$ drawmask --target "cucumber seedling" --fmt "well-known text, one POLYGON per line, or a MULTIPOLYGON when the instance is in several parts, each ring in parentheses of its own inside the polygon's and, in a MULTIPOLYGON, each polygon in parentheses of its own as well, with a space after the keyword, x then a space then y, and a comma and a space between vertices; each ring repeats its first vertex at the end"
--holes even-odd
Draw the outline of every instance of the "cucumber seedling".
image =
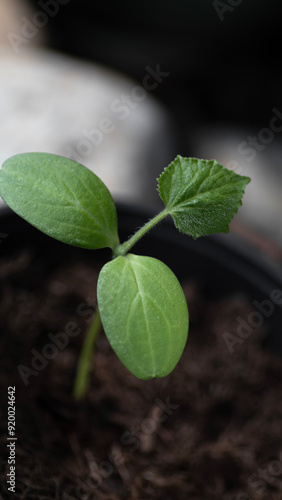
POLYGON ((180 283, 172 271, 160 259, 132 254, 131 249, 137 241, 165 217, 171 216, 177 229, 194 238, 218 232, 229 232, 229 224, 242 202, 245 187, 250 179, 227 169, 214 161, 178 157, 163 171, 158 180, 158 191, 165 208, 148 222, 123 244, 119 242, 116 206, 110 193, 102 181, 90 170, 77 162, 60 156, 43 153, 24 153, 12 157, 5 161, 0 172, 0 195, 13 211, 47 235, 68 244, 89 249, 108 247, 112 250, 112 259, 103 266, 98 277, 97 292, 98 307, 89 330, 86 335, 79 360, 74 389, 75 398, 82 397, 86 392, 91 364, 91 355, 101 324, 113 349, 126 368, 137 377, 145 380, 154 377, 164 377, 172 371, 180 359, 187 340, 189 319, 187 305, 180 283))

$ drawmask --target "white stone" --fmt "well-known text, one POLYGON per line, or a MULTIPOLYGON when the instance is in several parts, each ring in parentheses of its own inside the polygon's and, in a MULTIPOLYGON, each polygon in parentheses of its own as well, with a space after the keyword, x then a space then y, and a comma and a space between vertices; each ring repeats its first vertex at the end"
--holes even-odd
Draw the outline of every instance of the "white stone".
POLYGON ((39 151, 71 157, 82 163, 100 176, 117 200, 129 202, 155 204, 157 199, 155 179, 172 158, 171 153, 172 137, 165 108, 152 98, 152 93, 148 92, 144 99, 138 102, 131 99, 136 108, 128 109, 128 113, 114 112, 112 108, 114 102, 125 94, 131 94, 137 83, 113 71, 98 65, 84 62, 59 54, 29 46, 19 54, 13 53, 10 47, 0 50, 0 161, 1 165, 9 156, 24 152, 39 151), (86 140, 85 132, 101 127, 101 119, 110 118, 115 129, 110 133, 103 134, 103 139, 99 145, 88 143, 87 151, 81 152, 81 141, 86 140), (73 156, 70 152, 70 148, 76 152, 73 156))

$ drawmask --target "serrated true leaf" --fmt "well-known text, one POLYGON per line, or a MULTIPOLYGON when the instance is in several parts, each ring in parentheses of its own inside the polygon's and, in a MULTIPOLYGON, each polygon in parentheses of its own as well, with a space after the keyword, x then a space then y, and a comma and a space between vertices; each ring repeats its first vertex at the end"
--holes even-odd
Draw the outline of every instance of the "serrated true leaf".
POLYGON ((229 232, 229 224, 241 205, 245 187, 250 182, 250 178, 236 174, 219 164, 214 160, 201 160, 194 158, 185 158, 179 156, 165 169, 158 180, 158 189, 160 196, 173 219, 177 228, 184 233, 190 235, 194 238, 218 232, 229 232))
POLYGON ((115 248, 118 244, 116 208, 110 193, 102 181, 86 167, 72 160, 57 155, 42 153, 24 153, 10 158, 4 163, 0 172, 0 194, 11 209, 41 231, 52 237, 65 243, 84 248, 95 249, 106 247, 115 248))
POLYGON ((100 272, 97 289, 98 299, 98 305, 104 330, 111 345, 117 355, 130 372, 140 379, 148 379, 154 377, 164 377, 172 371, 179 360, 183 351, 187 339, 188 329, 188 311, 186 301, 180 284, 173 272, 162 262, 154 258, 128 254, 124 257, 118 257, 105 265, 100 272))

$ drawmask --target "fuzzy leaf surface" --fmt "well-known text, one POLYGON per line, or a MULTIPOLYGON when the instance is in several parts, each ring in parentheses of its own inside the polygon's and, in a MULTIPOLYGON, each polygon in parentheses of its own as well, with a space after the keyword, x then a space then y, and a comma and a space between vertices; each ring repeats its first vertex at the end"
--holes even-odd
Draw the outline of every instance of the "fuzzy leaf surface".
POLYGON ((117 222, 116 208, 110 193, 102 181, 86 167, 72 160, 56 155, 44 153, 25 153, 11 157, 5 161, 0 172, 0 193, 3 199, 16 213, 38 229, 50 236, 65 243, 84 248, 95 249, 106 247, 114 248, 118 245, 117 222))
POLYGON ((180 283, 172 271, 162 262, 154 258, 127 254, 125 257, 121 256, 107 263, 102 269, 99 276, 97 289, 99 310, 104 330, 113 349, 121 361, 132 374, 139 378, 144 380, 154 377, 164 377, 172 371, 180 358, 187 340, 188 328, 188 313, 187 304, 180 283))
POLYGON ((245 187, 250 182, 250 178, 236 174, 219 164, 214 160, 201 160, 194 158, 184 158, 178 155, 175 160, 167 167, 158 179, 158 189, 160 196, 173 219, 176 227, 183 233, 190 235, 194 238, 218 232, 229 232, 229 224, 241 205, 245 187))

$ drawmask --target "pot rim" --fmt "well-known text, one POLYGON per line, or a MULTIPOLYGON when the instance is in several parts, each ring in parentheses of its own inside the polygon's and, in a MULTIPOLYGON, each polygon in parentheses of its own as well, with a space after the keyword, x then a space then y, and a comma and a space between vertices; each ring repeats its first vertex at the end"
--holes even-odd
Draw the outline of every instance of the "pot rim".
MULTIPOLYGON (((270 295, 273 290, 278 290, 282 293, 282 268, 268 258, 247 242, 235 234, 216 234, 196 239, 180 233, 174 226, 172 218, 163 221, 150 232, 150 236, 146 235, 134 246, 134 253, 139 253, 160 259, 172 269, 181 281, 187 279, 198 280, 204 283, 202 290, 205 295, 212 299, 238 293, 247 297, 254 310, 258 313, 257 304, 270 299, 270 295), (179 249, 178 256, 174 257, 176 245, 179 249)), ((35 238, 39 241, 43 238, 45 250, 48 245, 48 241, 59 248, 70 247, 45 235, 18 216, 9 207, 5 207, 0 214, 1 233, 15 234, 21 226, 22 238, 35 238)), ((126 239, 130 236, 150 218, 153 212, 150 207, 117 203, 119 230, 126 239)), ((265 344, 273 351, 282 356, 282 338, 281 334, 282 314, 282 305, 275 303, 274 312, 269 316, 264 317, 266 327, 265 344)), ((89 254, 89 250, 77 248, 83 252, 89 254)))

